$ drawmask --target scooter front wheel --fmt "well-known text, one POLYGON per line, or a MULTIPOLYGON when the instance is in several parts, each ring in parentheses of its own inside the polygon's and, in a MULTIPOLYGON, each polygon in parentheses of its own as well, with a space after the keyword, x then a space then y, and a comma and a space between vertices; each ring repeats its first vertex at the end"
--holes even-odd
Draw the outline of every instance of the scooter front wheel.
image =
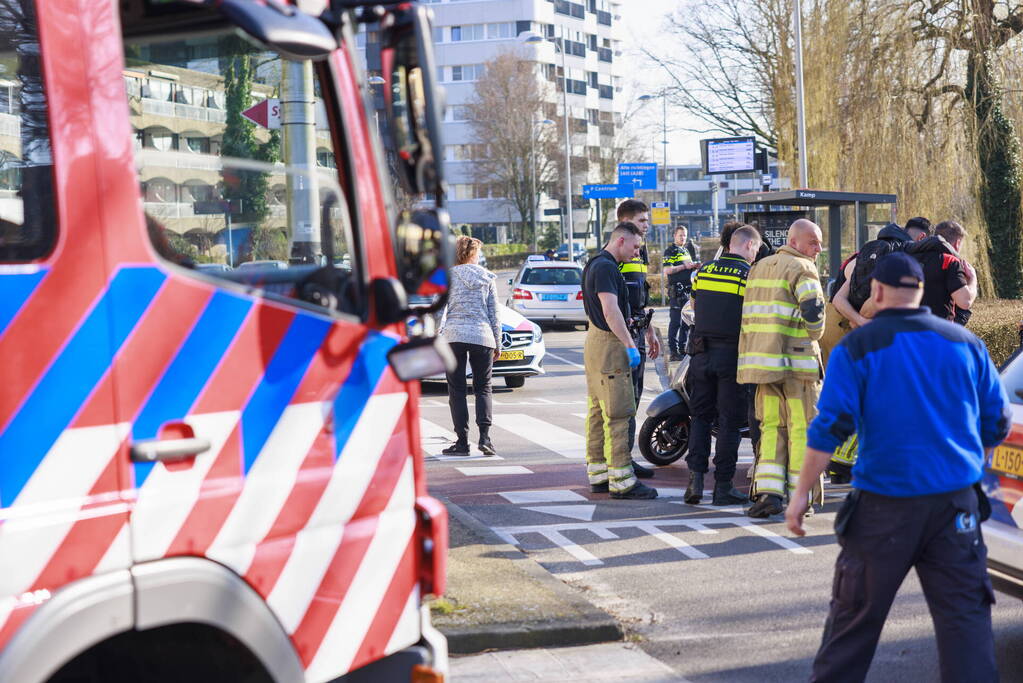
POLYGON ((662 466, 671 464, 681 458, 687 453, 690 427, 690 417, 677 414, 670 414, 647 418, 644 422, 638 436, 640 451, 646 460, 655 465, 662 466))

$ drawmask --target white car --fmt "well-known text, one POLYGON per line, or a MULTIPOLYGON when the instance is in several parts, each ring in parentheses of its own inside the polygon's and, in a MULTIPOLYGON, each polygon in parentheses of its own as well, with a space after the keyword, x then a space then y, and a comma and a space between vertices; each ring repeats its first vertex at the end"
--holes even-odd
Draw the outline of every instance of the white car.
MULTIPOLYGON (((494 377, 503 377, 507 388, 518 388, 524 385, 526 377, 544 374, 543 362, 546 351, 541 328, 499 302, 497 306, 498 317, 502 330, 500 343, 502 352, 500 357, 494 362, 492 373, 494 377)), ((425 378, 426 381, 444 381, 445 375, 436 375, 425 378)), ((409 319, 410 336, 416 325, 423 324, 415 319, 409 319)), ((439 325, 440 315, 438 312, 435 320, 431 319, 427 324, 431 326, 439 325)), ((466 376, 471 378, 471 368, 466 367, 466 376)))
POLYGON ((564 323, 575 325, 587 323, 581 287, 583 269, 574 262, 542 260, 542 257, 530 256, 514 278, 509 281, 512 291, 506 305, 532 322, 554 324, 564 323))

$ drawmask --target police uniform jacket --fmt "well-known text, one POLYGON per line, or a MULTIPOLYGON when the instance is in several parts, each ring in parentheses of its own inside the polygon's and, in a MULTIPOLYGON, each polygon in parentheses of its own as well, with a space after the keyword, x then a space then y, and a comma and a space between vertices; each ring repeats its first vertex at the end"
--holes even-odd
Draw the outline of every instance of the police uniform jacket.
POLYGON ((694 314, 694 333, 705 340, 734 343, 738 344, 740 335, 743 301, 745 295, 750 265, 745 259, 738 255, 726 252, 719 258, 703 265, 696 273, 693 279, 694 314))
MULTIPOLYGON (((663 256, 663 266, 667 267, 691 264, 696 261, 695 250, 690 242, 684 246, 680 247, 675 244, 669 245, 665 250, 663 256)), ((692 280, 693 270, 689 269, 670 274, 668 277, 669 286, 680 284, 687 288, 691 286, 692 280)))
POLYGON ((741 383, 766 384, 793 379, 816 382, 820 379, 822 372, 820 349, 817 342, 823 334, 825 304, 818 273, 813 261, 786 244, 775 254, 755 263, 749 272, 742 312, 737 381, 741 383))
POLYGON ((642 313, 647 304, 648 296, 647 274, 649 261, 646 247, 643 245, 638 256, 631 260, 619 264, 619 269, 628 287, 630 308, 634 316, 642 313))

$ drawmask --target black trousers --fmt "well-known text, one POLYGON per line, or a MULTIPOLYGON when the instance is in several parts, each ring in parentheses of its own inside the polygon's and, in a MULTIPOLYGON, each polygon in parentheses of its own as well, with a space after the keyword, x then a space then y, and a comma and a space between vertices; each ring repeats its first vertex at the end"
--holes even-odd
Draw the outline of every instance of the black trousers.
POLYGON ((676 307, 673 304, 669 311, 668 344, 670 353, 680 353, 684 352, 690 329, 688 325, 684 324, 681 320, 681 316, 682 306, 676 307))
POLYGON ((690 412, 692 417, 687 464, 691 472, 708 472, 711 438, 711 428, 716 416, 718 426, 714 460, 716 482, 721 483, 731 482, 736 470, 741 427, 746 414, 746 388, 736 382, 738 346, 728 344, 715 344, 707 340, 706 351, 692 356, 689 369, 691 380, 690 412))
MULTIPOLYGON (((645 363, 647 359, 645 341, 645 331, 633 335, 633 339, 640 354, 640 361, 639 365, 631 370, 632 379, 637 409, 642 396, 644 385, 644 377, 645 363)), ((635 438, 637 426, 637 418, 634 414, 629 421, 628 441, 630 452, 635 444, 635 438)))
POLYGON ((855 490, 836 517, 836 531, 842 549, 836 564, 830 612, 825 625, 822 645, 815 658, 811 680, 823 682, 864 681, 881 632, 894 597, 908 571, 915 566, 933 620, 937 641, 942 682, 984 683, 998 681, 990 610, 995 598, 986 571, 986 551, 978 517, 978 498, 972 487, 950 493, 909 498, 896 498, 855 490), (847 523, 841 533, 843 517, 847 523))
POLYGON ((494 357, 494 350, 490 347, 474 344, 453 342, 449 344, 456 358, 456 366, 454 372, 447 374, 449 406, 456 436, 460 442, 468 442, 469 417, 466 397, 467 393, 466 372, 467 361, 472 371, 472 383, 475 400, 476 423, 481 437, 488 434, 492 421, 492 389, 491 380, 494 357))

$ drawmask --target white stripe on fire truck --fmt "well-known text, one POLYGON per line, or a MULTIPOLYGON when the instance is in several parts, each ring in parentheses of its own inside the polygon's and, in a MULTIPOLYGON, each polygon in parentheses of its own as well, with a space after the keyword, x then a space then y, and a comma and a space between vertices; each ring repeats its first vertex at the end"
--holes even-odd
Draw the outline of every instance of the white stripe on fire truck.
MULTIPOLYGON (((6 518, 0 528, 0 558, 18 558, 17 562, 7 561, 0 575, 0 595, 19 595, 29 590, 76 522, 84 516, 81 508, 94 484, 115 455, 127 430, 126 423, 64 430, 35 470, 11 507, 5 511, 6 518)), ((110 509, 95 512, 109 515, 110 509)))
POLYGON ((332 408, 330 401, 289 405, 284 411, 245 478, 244 488, 207 552, 207 556, 234 568, 242 575, 252 562, 256 547, 267 535, 291 492, 301 467, 332 408))
POLYGON ((199 498, 203 482, 238 422, 241 414, 238 410, 221 412, 187 416, 185 420, 193 429, 197 437, 208 439, 211 445, 210 449, 196 456, 190 468, 170 470, 162 463, 156 464, 138 492, 138 500, 133 512, 132 531, 133 551, 137 562, 162 558, 188 518, 199 498))
MULTIPOLYGON (((334 468, 328 483, 305 527, 296 534, 294 546, 285 566, 267 598, 267 602, 278 616, 289 635, 295 631, 313 598, 340 544, 345 525, 357 508, 376 471, 384 449, 391 438, 407 401, 406 393, 373 394, 352 432, 334 468)), ((235 569, 244 574, 248 566, 235 569)))
POLYGON ((401 476, 386 509, 380 514, 378 526, 350 586, 346 591, 341 604, 307 670, 307 680, 314 682, 332 680, 340 672, 347 672, 362 644, 398 568, 415 529, 413 468, 411 457, 406 463, 401 476))
POLYGON ((418 585, 414 585, 384 652, 385 656, 406 648, 418 642, 421 636, 420 611, 420 594, 418 585))

